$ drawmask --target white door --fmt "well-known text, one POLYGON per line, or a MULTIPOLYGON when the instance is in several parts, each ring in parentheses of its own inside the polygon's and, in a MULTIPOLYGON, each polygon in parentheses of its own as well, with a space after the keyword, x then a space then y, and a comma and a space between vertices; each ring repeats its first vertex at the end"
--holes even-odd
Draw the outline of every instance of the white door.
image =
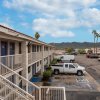
POLYGON ((69 73, 69 64, 65 64, 64 67, 65 65, 64 69, 64 73, 69 73))
POLYGON ((77 71, 77 70, 73 64, 69 64, 69 73, 76 73, 77 71))

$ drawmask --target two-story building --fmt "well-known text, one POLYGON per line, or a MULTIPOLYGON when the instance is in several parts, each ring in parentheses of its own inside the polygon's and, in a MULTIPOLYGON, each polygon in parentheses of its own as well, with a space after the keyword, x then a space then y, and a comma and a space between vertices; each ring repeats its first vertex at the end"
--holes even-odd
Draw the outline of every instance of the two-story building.
POLYGON ((42 74, 43 73, 45 69, 44 67, 45 65, 49 65, 51 61, 52 61, 54 57, 55 47, 41 41, 34 39, 34 38, 6 27, 1 25, 0 26, 0 100, 48 100, 45 98, 48 98, 50 100, 66 100, 65 93, 65 88, 63 87, 49 87, 37 86, 36 84, 29 81, 34 75, 38 73, 42 74), (58 96, 55 96, 56 95, 58 96), (56 99, 53 99, 54 98, 56 99), (60 99, 57 99, 58 98, 60 99))
MULTIPOLYGON (((0 62, 7 66, 8 67, 12 69, 29 80, 33 77, 32 76, 39 72, 43 72, 44 70, 44 65, 47 64, 49 65, 50 63, 53 59, 54 47, 48 44, 38 40, 34 39, 34 38, 21 33, 9 28, 5 27, 1 25, 0 26, 0 62)), ((5 75, 7 76, 5 77, 12 77, 13 81, 17 82, 16 81, 16 80, 15 76, 14 76, 10 73, 5 75)))

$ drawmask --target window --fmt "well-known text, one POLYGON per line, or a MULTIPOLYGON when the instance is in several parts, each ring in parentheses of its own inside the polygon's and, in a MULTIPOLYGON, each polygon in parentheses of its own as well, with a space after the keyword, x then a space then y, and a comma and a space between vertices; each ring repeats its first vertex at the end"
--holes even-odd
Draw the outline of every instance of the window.
POLYGON ((31 71, 31 67, 28 67, 28 73, 32 72, 31 71))
POLYGON ((53 66, 62 67, 64 66, 60 64, 58 65, 51 65, 53 66))
MULTIPOLYGON (((19 74, 20 75, 22 76, 22 71, 20 71, 19 74)), ((19 77, 19 80, 21 80, 21 77, 19 77)))
POLYGON ((48 47, 46 47, 46 51, 48 51, 48 47))
POLYGON ((64 59, 63 55, 61 58, 60 56, 60 59, 64 59))
POLYGON ((22 75, 22 71, 21 72, 20 70, 19 75, 22 75))
POLYGON ((19 54, 21 54, 22 53, 21 48, 21 43, 19 43, 19 54))
POLYGON ((15 43, 11 42, 10 43, 10 55, 14 55, 15 53, 15 43))
POLYGON ((1 56, 4 56, 8 54, 8 46, 7 42, 1 41, 1 56))
POLYGON ((32 52, 31 51, 31 48, 29 44, 28 46, 28 53, 32 52))
POLYGON ((37 62, 37 68, 39 66, 39 62, 37 62))
POLYGON ((36 52, 36 45, 32 45, 32 52, 36 52))
POLYGON ((39 46, 37 44, 37 52, 39 52, 39 46))
POLYGON ((40 51, 42 51, 42 47, 40 45, 40 51))
POLYGON ((72 65, 69 65, 69 68, 76 68, 72 65))
POLYGON ((42 61, 40 61, 40 66, 42 63, 42 61))
POLYGON ((65 67, 68 68, 68 64, 66 64, 65 67))

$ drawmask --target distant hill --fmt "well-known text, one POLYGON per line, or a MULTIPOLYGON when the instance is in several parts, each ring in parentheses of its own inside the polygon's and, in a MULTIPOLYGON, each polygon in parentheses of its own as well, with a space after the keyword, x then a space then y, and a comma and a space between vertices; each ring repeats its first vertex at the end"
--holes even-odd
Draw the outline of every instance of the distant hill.
MULTIPOLYGON (((84 43, 78 42, 63 42, 61 43, 49 43, 54 46, 55 46, 59 49, 63 49, 69 47, 76 49, 79 48, 80 49, 82 49, 85 48, 83 49, 88 48, 93 48, 94 47, 94 43, 90 42, 82 42, 84 43)), ((99 47, 100 47, 100 43, 95 44, 99 47)))

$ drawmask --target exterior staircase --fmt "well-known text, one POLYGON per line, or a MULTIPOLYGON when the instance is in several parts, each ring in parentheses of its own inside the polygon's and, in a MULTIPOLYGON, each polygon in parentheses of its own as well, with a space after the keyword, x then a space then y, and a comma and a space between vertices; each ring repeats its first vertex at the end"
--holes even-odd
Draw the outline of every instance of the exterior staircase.
POLYGON ((35 100, 34 97, 24 91, 12 83, 8 80, 2 76, 0 74, 0 99, 3 100, 35 100))
POLYGON ((65 92, 65 88, 63 87, 45 87, 43 86, 39 87, 33 83, 29 81, 25 78, 17 73, 13 70, 5 65, 1 63, 0 64, 0 100, 66 100, 65 92), (9 74, 9 73, 16 76, 16 78, 21 80, 23 84, 22 87, 19 86, 17 82, 11 82, 13 81, 7 78, 5 78, 5 75, 9 74))

